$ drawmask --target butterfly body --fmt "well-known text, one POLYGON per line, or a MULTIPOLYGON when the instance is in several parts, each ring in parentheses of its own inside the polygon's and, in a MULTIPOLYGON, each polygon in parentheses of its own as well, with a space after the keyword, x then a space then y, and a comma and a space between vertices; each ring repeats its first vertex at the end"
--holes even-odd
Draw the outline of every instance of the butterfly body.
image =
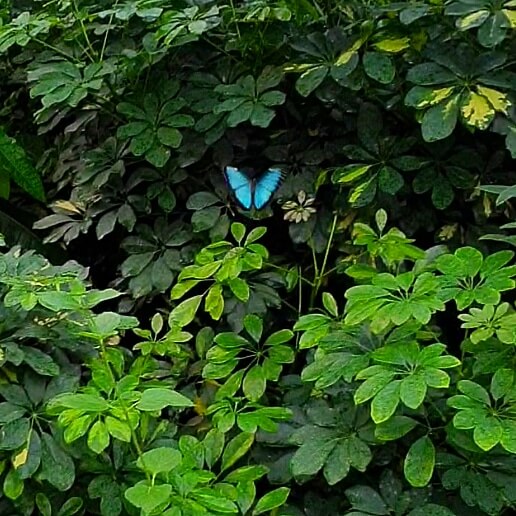
POLYGON ((243 209, 248 210, 254 209, 260 210, 265 207, 281 184, 282 178, 282 172, 278 169, 269 169, 265 172, 257 177, 250 178, 247 174, 234 167, 228 166, 224 172, 225 177, 229 187, 238 203, 243 209))

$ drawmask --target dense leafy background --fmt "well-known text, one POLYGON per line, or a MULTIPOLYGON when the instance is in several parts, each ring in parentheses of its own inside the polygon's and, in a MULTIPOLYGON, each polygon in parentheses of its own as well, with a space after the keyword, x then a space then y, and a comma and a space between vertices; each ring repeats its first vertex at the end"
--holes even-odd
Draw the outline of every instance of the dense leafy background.
POLYGON ((281 515, 500 515, 516 508, 516 339, 514 229, 516 134, 516 0, 327 1, 93 0, 8 0, 0 8, 0 228, 6 243, 0 256, 0 434, 1 514, 71 514, 196 516, 204 514, 281 515), (231 200, 221 172, 228 164, 259 174, 271 166, 282 168, 286 179, 269 207, 258 213, 243 212, 231 200))

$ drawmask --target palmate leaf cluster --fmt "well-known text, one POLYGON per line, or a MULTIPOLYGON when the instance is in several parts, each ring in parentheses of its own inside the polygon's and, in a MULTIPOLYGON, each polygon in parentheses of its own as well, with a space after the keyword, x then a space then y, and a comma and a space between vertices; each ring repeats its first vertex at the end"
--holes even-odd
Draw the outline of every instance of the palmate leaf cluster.
POLYGON ((516 108, 516 3, 512 0, 331 1, 135 0, 5 0, 0 8, 0 235, 0 339, 0 514, 133 516, 272 515, 277 516, 510 514, 516 510, 516 313, 515 208, 516 108), (263 211, 245 212, 236 205, 221 172, 228 165, 259 174, 272 166, 283 171, 284 182, 263 211))

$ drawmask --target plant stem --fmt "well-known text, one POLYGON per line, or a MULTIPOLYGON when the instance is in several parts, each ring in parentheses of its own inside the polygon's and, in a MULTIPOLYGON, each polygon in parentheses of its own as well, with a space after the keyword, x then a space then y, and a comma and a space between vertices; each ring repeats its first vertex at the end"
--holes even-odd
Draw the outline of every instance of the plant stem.
MULTIPOLYGON (((99 61, 102 61, 104 57, 105 51, 107 45, 107 41, 112 25, 111 26, 114 17, 114 13, 113 12, 110 16, 108 23, 108 26, 105 33, 99 58, 99 61)), ((115 1, 112 8, 114 10, 117 6, 119 0, 115 0, 115 1)))
POLYGON ((311 293, 310 304, 310 308, 314 308, 315 300, 317 296, 323 280, 325 276, 325 271, 327 264, 330 250, 332 245, 338 219, 336 213, 334 215, 331 228, 330 233, 326 247, 320 272, 317 265, 317 260, 313 246, 311 246, 313 255, 315 272, 314 285, 311 293))

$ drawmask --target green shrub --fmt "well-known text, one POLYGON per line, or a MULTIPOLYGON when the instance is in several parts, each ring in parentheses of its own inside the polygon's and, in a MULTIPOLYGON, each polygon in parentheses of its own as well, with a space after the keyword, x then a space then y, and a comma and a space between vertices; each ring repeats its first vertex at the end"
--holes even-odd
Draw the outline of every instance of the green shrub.
POLYGON ((516 401, 514 218, 516 135, 515 1, 511 0, 423 0, 418 2, 328 1, 95 0, 7 1, 0 9, 0 227, 8 246, 0 258, 0 510, 1 514, 189 516, 227 514, 286 516, 508 514, 516 508, 516 401), (281 170, 286 178, 264 210, 240 210, 224 182, 224 167, 281 170))

